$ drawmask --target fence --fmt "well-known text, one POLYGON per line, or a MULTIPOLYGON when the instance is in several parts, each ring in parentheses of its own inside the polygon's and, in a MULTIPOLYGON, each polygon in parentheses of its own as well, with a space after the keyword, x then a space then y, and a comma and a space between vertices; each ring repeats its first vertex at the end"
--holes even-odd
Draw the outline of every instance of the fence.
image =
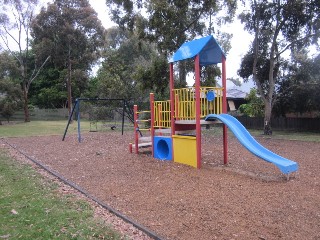
MULTIPOLYGON (((301 131, 305 131, 320 132, 320 118, 290 118, 280 117, 278 118, 272 118, 271 121, 271 125, 273 130, 284 130, 301 131)), ((240 116, 235 117, 247 128, 250 129, 263 129, 264 125, 264 121, 263 117, 254 117, 240 116)))
MULTIPOLYGON (((45 120, 43 121, 51 120, 55 121, 56 120, 67 120, 68 118, 68 109, 64 108, 60 108, 62 109, 30 109, 30 119, 33 120, 45 120)), ((16 111, 12 117, 10 117, 10 121, 24 121, 24 112, 22 111, 16 111)), ((5 118, 0 115, 0 117, 1 121, 5 122, 6 120, 5 118)))
MULTIPOLYGON (((37 120, 44 121, 52 121, 63 120, 68 121, 68 109, 66 108, 61 108, 57 109, 34 109, 30 110, 30 117, 31 121, 37 120)), ((22 111, 16 111, 12 117, 10 117, 10 121, 24 121, 24 112, 22 111)), ((120 113, 114 111, 111 117, 110 115, 109 118, 113 121, 122 121, 122 117, 120 113)), ((81 118, 84 119, 88 120, 90 119, 88 114, 83 112, 81 118)), ((0 120, 6 123, 6 119, 0 115, 0 120)), ((125 121, 127 121, 127 118, 125 118, 125 121)))

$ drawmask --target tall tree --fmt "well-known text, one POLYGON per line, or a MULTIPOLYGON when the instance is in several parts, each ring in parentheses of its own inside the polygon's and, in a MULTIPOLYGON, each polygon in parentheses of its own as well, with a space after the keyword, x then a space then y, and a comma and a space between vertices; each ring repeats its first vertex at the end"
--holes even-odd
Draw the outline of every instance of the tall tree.
POLYGON ((279 73, 283 64, 281 56, 288 50, 295 51, 314 43, 316 43, 319 37, 320 16, 320 2, 317 0, 299 0, 295 1, 287 0, 274 0, 270 1, 266 0, 254 0, 250 2, 251 11, 240 14, 240 19, 245 25, 245 29, 254 35, 254 40, 250 49, 242 61, 239 75, 246 79, 252 76, 253 80, 256 84, 260 95, 264 102, 265 108, 264 118, 265 126, 265 133, 271 132, 270 118, 272 109, 276 96, 275 88, 279 80, 279 73))
MULTIPOLYGON (((66 71, 60 70, 54 66, 52 62, 47 63, 45 67, 41 73, 40 73, 38 78, 31 87, 29 91, 29 95, 30 103, 31 104, 40 108, 67 108, 67 96, 66 85, 65 81, 66 71)), ((76 87, 76 82, 74 79, 74 75, 72 75, 73 79, 72 78, 72 83, 73 95, 80 96, 78 91, 75 91, 76 87)))
MULTIPOLYGON (((5 117, 9 120, 14 111, 21 107, 22 99, 22 93, 21 88, 19 82, 19 69, 16 63, 16 60, 9 52, 5 51, 0 54, 0 114, 5 117)), ((0 125, 2 124, 0 119, 0 125)))
MULTIPOLYGON (((182 0, 178 1, 156 0, 106 0, 107 5, 111 10, 112 20, 117 23, 120 27, 137 31, 139 38, 147 39, 156 44, 159 51, 167 57, 180 47, 185 41, 193 39, 196 36, 214 33, 219 37, 220 35, 224 38, 230 36, 222 34, 218 29, 215 30, 212 26, 229 21, 233 18, 236 9, 237 1, 233 0, 224 1, 224 0, 217 1, 207 0, 182 0), (219 17, 218 14, 223 9, 229 13, 219 17), (213 25, 213 19, 216 20, 213 25), (141 12, 145 13, 142 16, 141 12)), ((178 74, 180 85, 185 87, 186 83, 186 76, 188 69, 186 62, 180 62, 178 68, 178 74)), ((230 49, 224 49, 227 51, 230 49)))
POLYGON ((34 46, 35 50, 40 56, 51 55, 54 67, 60 71, 60 77, 63 76, 65 80, 67 88, 68 104, 69 113, 71 112, 72 102, 72 80, 73 74, 79 81, 76 85, 80 91, 79 95, 84 91, 83 87, 88 79, 88 73, 99 57, 101 49, 104 43, 105 30, 97 16, 97 14, 87 0, 55 0, 52 4, 48 4, 46 8, 42 8, 40 13, 36 18, 32 26, 32 35, 34 38, 34 46))
MULTIPOLYGON (((149 92, 152 91, 160 95, 164 95, 168 87, 169 70, 167 66, 167 59, 160 54, 158 52, 154 45, 139 39, 135 34, 116 27, 108 29, 106 43, 105 58, 99 71, 96 78, 90 82, 91 97, 118 98, 126 99, 128 103, 138 103, 143 109, 143 103, 148 101, 149 96, 149 92)), ((130 120, 133 117, 132 112, 133 106, 129 106, 126 112, 130 120)))
POLYGON ((303 114, 308 112, 310 113, 314 113, 318 112, 319 117, 320 109, 320 103, 319 99, 320 91, 320 55, 310 58, 307 56, 306 51, 302 51, 293 55, 293 61, 288 64, 286 74, 281 78, 283 78, 279 86, 279 95, 276 102, 273 110, 276 114, 281 115, 285 115, 286 113, 290 113, 303 114))
POLYGON ((34 12, 38 2, 37 0, 1 0, 0 15, 0 27, 1 47, 8 50, 16 59, 20 72, 20 82, 23 93, 24 107, 25 122, 29 122, 30 120, 28 105, 28 94, 31 83, 36 79, 40 71, 48 60, 50 55, 47 55, 41 62, 37 61, 33 61, 32 68, 29 60, 35 60, 33 54, 30 50, 30 33, 31 23, 34 17, 34 12))

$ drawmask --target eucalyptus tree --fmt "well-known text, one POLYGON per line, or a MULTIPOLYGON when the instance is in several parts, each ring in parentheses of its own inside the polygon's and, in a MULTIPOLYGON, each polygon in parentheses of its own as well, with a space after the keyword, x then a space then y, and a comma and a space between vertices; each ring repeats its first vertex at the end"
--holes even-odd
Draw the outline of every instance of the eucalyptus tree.
MULTIPOLYGON (((22 91, 20 86, 19 83, 8 78, 3 78, 5 79, 0 79, 0 90, 1 88, 0 97, 0 114, 7 119, 8 123, 10 118, 14 113, 15 111, 20 109, 22 101, 21 102, 22 91)), ((0 119, 0 125, 2 124, 0 119)))
POLYGON ((246 79, 252 77, 256 85, 260 95, 264 102, 264 111, 265 133, 271 132, 271 126, 270 121, 272 108, 276 98, 275 88, 280 80, 280 74, 283 64, 284 54, 288 49, 293 53, 312 44, 317 43, 319 36, 320 16, 320 2, 317 0, 298 0, 294 1, 288 0, 253 0, 249 2, 251 10, 240 14, 240 19, 245 25, 245 29, 254 35, 254 40, 251 47, 248 52, 243 58, 239 72, 240 76, 246 79))
POLYGON ((126 111, 127 117, 132 120, 133 103, 139 104, 141 108, 148 107, 143 105, 148 101, 150 91, 157 93, 157 96, 163 96, 168 88, 168 84, 169 70, 167 66, 167 59, 157 51, 155 45, 139 39, 135 32, 130 32, 117 27, 109 28, 106 39, 106 47, 101 68, 99 69, 96 77, 90 83, 90 96, 104 98, 122 98, 127 100, 129 107, 126 111))
POLYGON ((37 77, 40 71, 49 59, 50 55, 46 55, 40 62, 33 54, 34 54, 30 49, 30 45, 31 41, 30 36, 30 32, 31 24, 34 18, 34 14, 38 1, 36 0, 1 0, 0 3, 0 42, 1 48, 8 51, 16 58, 18 68, 19 66, 19 78, 23 94, 24 110, 24 114, 25 122, 29 122, 30 120, 28 104, 28 94, 31 84, 37 77))
MULTIPOLYGON (((15 111, 21 107, 22 99, 22 91, 19 83, 19 76, 20 74, 19 69, 16 63, 16 59, 7 51, 0 52, 0 114, 4 117, 9 121, 9 119, 15 111)), ((0 125, 2 124, 0 119, 0 125)))
POLYGON ((319 54, 310 59, 304 50, 298 54, 295 54, 292 62, 287 65, 287 72, 284 76, 279 86, 278 96, 273 110, 276 114, 280 115, 284 115, 288 113, 304 114, 308 112, 311 113, 319 113, 313 116, 319 116, 320 110, 320 103, 319 99, 320 93, 320 56, 319 54))
POLYGON ((96 13, 87 0, 56 0, 52 3, 49 3, 46 8, 42 8, 40 12, 35 19, 32 26, 32 35, 34 39, 33 46, 38 55, 44 57, 49 54, 51 55, 51 60, 54 67, 60 71, 58 78, 64 78, 67 88, 69 114, 71 112, 72 98, 72 74, 81 82, 76 83, 78 89, 82 89, 79 94, 83 93, 89 73, 99 57, 101 56, 101 50, 104 44, 105 31, 96 13))
MULTIPOLYGON (((180 47, 184 42, 192 39, 197 36, 201 36, 213 33, 225 40, 232 36, 224 34, 216 27, 224 23, 232 20, 236 10, 237 0, 218 1, 206 0, 180 0, 178 1, 168 0, 105 0, 111 12, 111 19, 121 27, 127 29, 131 30, 135 29, 140 39, 148 40, 156 44, 159 51, 167 57, 180 47), (224 14, 218 14, 225 10, 224 14)), ((180 85, 186 85, 186 73, 190 67, 184 62, 180 62, 178 68, 180 85)), ((230 49, 225 49, 226 52, 230 49)))

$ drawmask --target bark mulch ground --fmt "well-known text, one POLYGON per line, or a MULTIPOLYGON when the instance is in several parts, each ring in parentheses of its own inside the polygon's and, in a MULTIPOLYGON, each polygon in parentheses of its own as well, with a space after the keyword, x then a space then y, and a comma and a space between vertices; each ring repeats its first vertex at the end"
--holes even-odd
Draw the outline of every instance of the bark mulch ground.
MULTIPOLYGON (((132 133, 127 133, 123 136, 118 132, 83 134, 83 143, 78 143, 76 136, 67 136, 66 141, 61 141, 61 136, 55 136, 20 138, 10 138, 6 140, 28 155, 43 163, 78 185, 103 202, 107 204, 166 239, 304 239, 320 239, 320 144, 313 142, 292 141, 261 138, 257 139, 261 144, 279 155, 298 162, 300 170, 295 174, 291 175, 289 180, 273 165, 257 158, 241 146, 234 137, 229 136, 229 166, 223 166, 222 137, 208 134, 202 137, 202 169, 197 169, 168 161, 155 160, 150 155, 150 149, 138 154, 130 154, 128 150, 129 143, 132 139, 132 133)), ((135 239, 143 239, 138 233, 135 239)))

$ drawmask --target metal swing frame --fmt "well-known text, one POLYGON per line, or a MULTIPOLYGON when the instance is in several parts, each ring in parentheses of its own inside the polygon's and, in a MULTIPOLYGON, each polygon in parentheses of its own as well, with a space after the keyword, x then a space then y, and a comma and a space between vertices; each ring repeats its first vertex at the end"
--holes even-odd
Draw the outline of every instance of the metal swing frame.
POLYGON ((124 128, 124 116, 125 112, 126 100, 125 99, 107 98, 77 98, 75 101, 75 102, 70 115, 69 116, 68 122, 63 136, 62 141, 64 141, 70 124, 72 122, 72 118, 75 111, 76 109, 77 111, 77 122, 78 142, 80 143, 82 139, 81 137, 81 133, 80 114, 80 105, 81 101, 122 101, 122 134, 123 136, 124 128))

